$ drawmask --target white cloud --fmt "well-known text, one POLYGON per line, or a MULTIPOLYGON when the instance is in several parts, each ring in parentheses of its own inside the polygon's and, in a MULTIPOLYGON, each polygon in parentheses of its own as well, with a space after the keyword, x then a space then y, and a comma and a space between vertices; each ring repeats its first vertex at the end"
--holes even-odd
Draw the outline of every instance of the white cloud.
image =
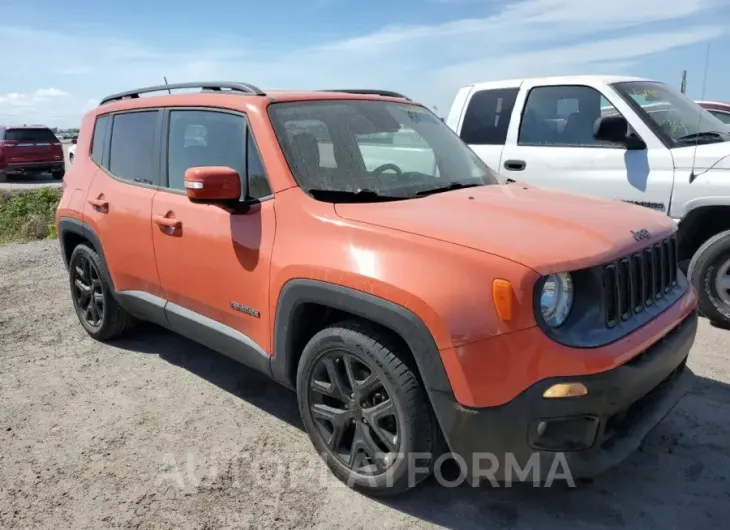
POLYGON ((48 123, 56 126, 59 121, 63 122, 66 118, 64 115, 63 106, 59 105, 59 101, 69 95, 64 91, 53 87, 38 89, 31 93, 25 93, 13 92, 0 95, 0 123, 48 123))
MULTIPOLYGON (((30 99, 41 96, 34 88, 52 83, 61 91, 69 93, 59 105, 50 93, 48 101, 29 106, 39 112, 34 117, 77 124, 82 113, 105 95, 138 86, 161 84, 163 75, 171 82, 216 79, 246 80, 264 88, 378 87, 398 90, 445 112, 456 88, 469 82, 509 77, 571 73, 619 73, 643 57, 677 47, 714 39, 728 26, 727 22, 712 16, 712 10, 728 0, 617 0, 600 4, 586 0, 523 0, 511 3, 488 16, 447 21, 439 24, 390 26, 352 38, 299 48, 291 46, 286 50, 266 47, 277 43, 251 43, 213 33, 209 42, 197 38, 188 48, 171 50, 125 38, 108 31, 102 34, 70 34, 30 28, 0 28, 6 39, 15 43, 13 54, 0 54, 0 71, 21 72, 13 77, 19 85, 9 86, 7 77, 0 81, 0 92, 31 94, 30 99)), ((0 104, 0 123, 9 111, 0 104)), ((494 3, 481 0, 486 7, 494 3)))
POLYGON ((68 93, 58 89, 54 88, 40 88, 34 93, 34 97, 39 100, 44 99, 56 98, 66 96, 68 95, 68 93))

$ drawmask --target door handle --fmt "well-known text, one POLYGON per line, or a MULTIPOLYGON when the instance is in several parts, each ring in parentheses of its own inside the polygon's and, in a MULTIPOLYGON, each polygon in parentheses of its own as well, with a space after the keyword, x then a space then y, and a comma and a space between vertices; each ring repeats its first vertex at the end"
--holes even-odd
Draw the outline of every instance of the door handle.
POLYGON ((504 162, 504 168, 511 171, 523 171, 526 167, 526 162, 522 160, 508 160, 504 162))
POLYGON ((181 228, 182 224, 180 220, 173 218, 166 217, 162 215, 155 215, 153 218, 154 222, 160 226, 163 227, 175 229, 175 230, 181 228))
POLYGON ((108 201, 107 201, 103 199, 103 195, 101 195, 97 198, 94 198, 88 199, 88 203, 94 207, 97 208, 104 210, 107 210, 109 205, 108 201))

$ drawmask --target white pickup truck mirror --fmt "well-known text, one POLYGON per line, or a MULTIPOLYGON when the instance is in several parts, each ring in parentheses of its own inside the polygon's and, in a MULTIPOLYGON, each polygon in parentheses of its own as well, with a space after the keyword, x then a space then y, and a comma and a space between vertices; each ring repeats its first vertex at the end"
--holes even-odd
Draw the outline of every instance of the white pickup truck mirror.
POLYGON ((629 127, 627 120, 622 116, 604 116, 596 120, 594 124, 594 137, 598 140, 621 145, 630 150, 641 150, 646 149, 646 145, 643 140, 634 135, 628 135, 629 127))

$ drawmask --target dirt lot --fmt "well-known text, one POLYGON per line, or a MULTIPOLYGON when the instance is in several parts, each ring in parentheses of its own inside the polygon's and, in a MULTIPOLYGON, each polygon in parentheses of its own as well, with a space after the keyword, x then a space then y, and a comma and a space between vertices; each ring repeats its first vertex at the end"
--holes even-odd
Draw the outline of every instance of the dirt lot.
POLYGON ((150 327, 112 346, 96 343, 84 334, 72 310, 66 276, 55 242, 42 242, 0 248, 0 528, 333 528, 398 527, 586 529, 612 527, 672 529, 722 528, 730 515, 730 333, 710 327, 704 320, 689 364, 698 376, 694 389, 648 437, 642 450, 616 469, 581 487, 444 488, 431 481, 404 498, 378 503, 343 488, 323 471, 299 422, 293 394, 226 359, 185 340, 150 327))

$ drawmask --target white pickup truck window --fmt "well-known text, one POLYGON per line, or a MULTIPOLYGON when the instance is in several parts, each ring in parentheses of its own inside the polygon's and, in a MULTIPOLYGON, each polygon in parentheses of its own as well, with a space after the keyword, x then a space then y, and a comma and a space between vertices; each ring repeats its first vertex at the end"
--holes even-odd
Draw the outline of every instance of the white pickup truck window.
POLYGON ((617 83, 612 86, 623 98, 632 103, 637 113, 659 135, 673 147, 681 147, 698 143, 721 143, 727 141, 730 134, 730 128, 706 110, 670 87, 661 83, 638 81, 617 83))
POLYGON ((577 86, 547 86, 533 88, 528 95, 519 134, 518 145, 546 146, 605 147, 604 143, 594 138, 593 129, 595 121, 603 115, 620 114, 594 87, 577 86))

